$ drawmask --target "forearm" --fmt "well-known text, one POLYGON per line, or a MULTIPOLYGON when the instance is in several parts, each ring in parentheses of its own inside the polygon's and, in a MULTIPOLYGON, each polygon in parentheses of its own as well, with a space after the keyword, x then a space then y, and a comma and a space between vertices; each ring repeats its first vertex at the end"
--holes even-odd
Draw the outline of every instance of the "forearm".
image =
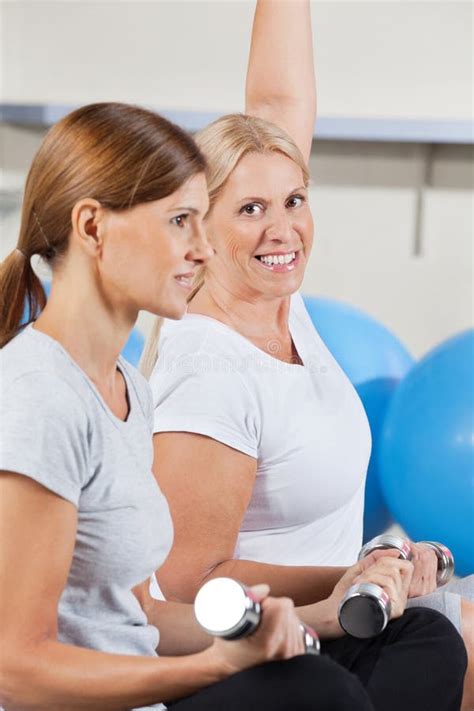
MULTIPOLYGON (((290 597, 294 600, 299 618, 314 628, 322 640, 341 636, 343 632, 337 620, 337 611, 333 600, 329 600, 335 586, 347 569, 332 567, 294 567, 265 564, 243 560, 231 560, 216 566, 209 575, 204 578, 201 584, 215 577, 232 577, 248 585, 252 585, 264 582, 269 584, 272 596, 283 596, 290 597)), ((160 642, 159 651, 168 655, 200 651, 211 644, 211 638, 202 631, 196 622, 192 604, 177 602, 161 602, 151 599, 151 606, 145 609, 150 621, 160 627, 160 642)))
POLYGON ((144 609, 150 623, 159 628, 160 636, 158 651, 159 655, 173 656, 194 654, 203 651, 212 644, 212 638, 201 629, 196 620, 193 605, 186 603, 154 600, 151 595, 144 609))
POLYGON ((29 711, 77 711, 85 709, 89 711, 120 711, 186 696, 223 678, 225 673, 207 652, 176 658, 153 658, 108 654, 63 644, 50 640, 45 640, 27 649, 10 653, 10 661, 3 664, 0 697, 0 702, 7 708, 29 711))
POLYGON ((299 112, 300 118, 291 118, 292 122, 308 122, 311 135, 316 115, 316 87, 312 41, 312 32, 309 0, 258 0, 254 19, 246 85, 246 113, 262 115, 262 107, 269 106, 271 115, 276 110, 299 112))
POLYGON ((267 583, 270 587, 272 596, 284 596, 291 597, 296 605, 307 605, 324 600, 331 595, 335 586, 347 569, 343 567, 289 566, 276 565, 245 560, 228 560, 216 566, 203 582, 214 577, 227 576, 234 578, 248 585, 267 583))
POLYGON ((337 607, 332 600, 327 599, 311 605, 297 606, 296 611, 301 621, 311 626, 322 640, 337 638, 345 634, 338 622, 337 611, 337 607))

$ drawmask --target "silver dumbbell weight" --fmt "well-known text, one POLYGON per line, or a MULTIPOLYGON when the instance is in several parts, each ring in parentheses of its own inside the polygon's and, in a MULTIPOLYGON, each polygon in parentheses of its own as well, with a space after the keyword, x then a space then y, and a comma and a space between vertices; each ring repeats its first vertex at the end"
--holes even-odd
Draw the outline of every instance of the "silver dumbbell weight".
POLYGON ((365 544, 361 549, 358 556, 358 560, 360 560, 376 550, 391 549, 395 549, 399 551, 399 558, 406 560, 412 560, 412 553, 409 541, 398 536, 388 534, 384 534, 374 538, 365 544))
MULTIPOLYGON (((359 554, 358 559, 359 560, 365 557, 375 550, 380 549, 398 549, 400 553, 399 557, 408 560, 412 560, 412 555, 410 542, 397 536, 388 534, 384 534, 373 539, 363 546, 359 554)), ((437 557, 438 565, 436 582, 438 587, 447 584, 452 577, 454 572, 454 558, 452 552, 444 545, 440 543, 432 541, 420 541, 419 544, 431 548, 435 553, 437 557)))
MULTIPOLYGON (((253 633, 257 628, 260 622, 262 612, 260 603, 253 597, 251 590, 239 582, 230 578, 215 578, 204 584, 198 592, 194 604, 194 610, 197 621, 206 632, 211 635, 222 637, 228 640, 239 639, 253 633)), ((320 654, 320 644, 318 636, 312 628, 300 622, 300 624, 305 646, 305 652, 309 654, 320 654)))
MULTIPOLYGON (((380 586, 370 583, 361 583, 352 586, 345 594, 339 606, 338 615, 341 626, 348 634, 360 638, 371 637, 383 631, 389 621, 391 613, 391 605, 389 597, 380 586)), ((386 534, 373 539, 363 546, 358 556, 359 560, 367 556, 375 550, 388 549, 395 549, 399 551, 399 558, 406 560, 412 560, 412 554, 409 541, 397 536, 386 534)), ((454 559, 448 548, 439 543, 424 541, 423 545, 431 547, 437 554, 438 564, 437 585, 442 585, 449 581, 454 571, 454 559)))

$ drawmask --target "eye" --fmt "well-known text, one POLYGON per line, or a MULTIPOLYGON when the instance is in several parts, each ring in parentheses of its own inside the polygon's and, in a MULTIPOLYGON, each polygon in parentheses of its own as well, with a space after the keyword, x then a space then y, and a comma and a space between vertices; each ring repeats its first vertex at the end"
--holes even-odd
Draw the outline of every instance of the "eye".
POLYGON ((180 228, 183 228, 188 220, 189 216, 190 215, 185 213, 180 215, 179 215, 171 219, 171 222, 180 228))
POLYGON ((259 214, 259 212, 263 212, 263 207, 261 204, 257 203, 250 203, 245 205, 240 209, 239 213, 241 214, 245 214, 251 216, 253 216, 259 214))
POLYGON ((307 199, 302 195, 293 195, 288 199, 287 203, 287 207, 294 208, 300 207, 305 201, 307 199))

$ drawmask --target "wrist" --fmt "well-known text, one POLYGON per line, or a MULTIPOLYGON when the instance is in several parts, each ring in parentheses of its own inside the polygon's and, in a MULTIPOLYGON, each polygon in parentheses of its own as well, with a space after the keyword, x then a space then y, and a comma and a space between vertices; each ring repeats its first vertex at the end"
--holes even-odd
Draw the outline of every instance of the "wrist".
POLYGON ((343 636, 345 633, 339 624, 337 612, 338 606, 336 602, 331 597, 322 601, 302 607, 297 607, 297 613, 302 621, 310 625, 317 633, 322 640, 327 639, 331 639, 343 636))
POLYGON ((223 680, 237 671, 228 664, 223 656, 216 647, 215 643, 195 656, 198 657, 203 669, 203 673, 209 678, 209 685, 223 680))

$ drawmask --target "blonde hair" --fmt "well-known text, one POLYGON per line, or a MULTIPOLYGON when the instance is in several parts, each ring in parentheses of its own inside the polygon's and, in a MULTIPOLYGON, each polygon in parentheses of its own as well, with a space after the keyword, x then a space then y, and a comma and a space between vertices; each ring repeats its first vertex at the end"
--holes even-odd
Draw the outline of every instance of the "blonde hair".
MULTIPOLYGON (((268 154, 278 152, 293 160, 302 170, 305 186, 309 184, 309 171, 301 152, 293 140, 281 128, 263 119, 242 114, 228 114, 216 120, 196 134, 195 140, 206 160, 206 175, 210 202, 209 215, 224 188, 229 177, 241 159, 246 155, 251 153, 268 154)), ((146 378, 150 377, 158 357, 158 344, 160 331, 163 319, 157 316, 147 341, 139 367, 146 378)), ((199 268, 194 281, 192 290, 188 298, 188 304, 204 284, 205 278, 205 266, 199 268)))

